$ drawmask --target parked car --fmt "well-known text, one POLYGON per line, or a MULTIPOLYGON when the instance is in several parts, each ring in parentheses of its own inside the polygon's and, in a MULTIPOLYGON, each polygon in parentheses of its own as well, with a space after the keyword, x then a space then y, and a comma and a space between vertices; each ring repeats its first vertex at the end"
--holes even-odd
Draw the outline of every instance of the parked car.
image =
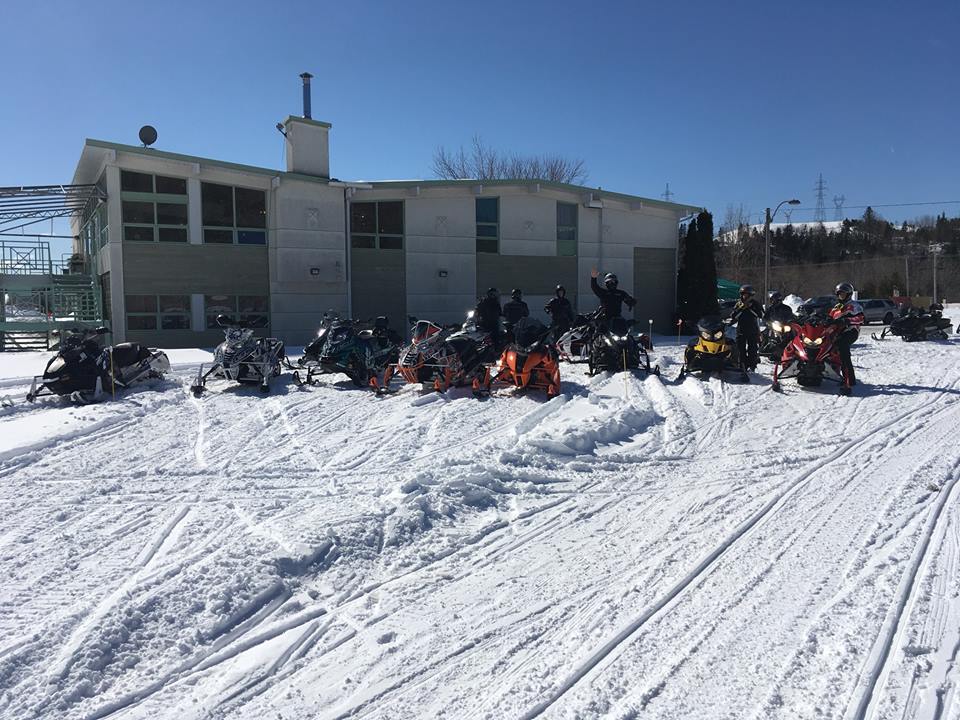
POLYGON ((865 323, 879 322, 888 326, 898 314, 898 309, 896 305, 892 300, 886 299, 863 299, 859 301, 864 311, 865 319, 865 323))

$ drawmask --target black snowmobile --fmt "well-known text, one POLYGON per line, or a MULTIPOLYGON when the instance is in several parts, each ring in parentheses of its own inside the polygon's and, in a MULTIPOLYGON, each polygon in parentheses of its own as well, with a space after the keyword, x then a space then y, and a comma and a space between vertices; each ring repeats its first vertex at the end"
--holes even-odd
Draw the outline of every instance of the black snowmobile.
POLYGON ((677 379, 682 380, 688 373, 699 372, 702 380, 710 373, 715 371, 722 380, 724 372, 732 372, 745 381, 749 382, 749 375, 740 365, 736 344, 725 333, 726 324, 718 316, 706 316, 697 323, 698 336, 689 342, 684 354, 684 364, 677 379))
MULTIPOLYGON (((297 361, 298 366, 307 370, 306 383, 312 383, 314 374, 321 372, 320 360, 327 342, 335 327, 352 323, 352 321, 342 319, 336 312, 328 312, 323 315, 316 338, 305 347, 303 354, 297 361)), ((295 373, 296 381, 300 381, 299 373, 295 373)))
POLYGON ((900 336, 904 341, 910 342, 940 339, 947 339, 952 325, 951 319, 942 317, 942 305, 934 304, 927 310, 913 308, 905 315, 895 319, 889 326, 884 328, 879 336, 874 333, 872 337, 876 340, 882 340, 888 335, 900 336))
POLYGON ((594 333, 589 345, 588 366, 588 374, 592 375, 605 371, 619 372, 639 369, 649 373, 660 375, 659 365, 651 367, 647 349, 649 341, 646 335, 630 332, 635 322, 616 317, 606 323, 600 323, 594 333))
POLYGON ((75 402, 83 403, 99 399, 106 393, 113 395, 118 391, 140 381, 162 377, 170 368, 169 359, 163 351, 130 342, 104 347, 100 345, 101 338, 109 332, 107 328, 101 327, 96 329, 74 329, 61 339, 57 354, 48 362, 43 375, 35 377, 26 398, 31 403, 39 396, 49 395, 68 396, 75 402))
POLYGON ((796 319, 789 307, 785 306, 778 312, 772 312, 765 322, 766 326, 760 333, 758 348, 758 355, 771 362, 777 362, 781 359, 784 349, 789 341, 792 331, 790 323, 796 319))
POLYGON ((338 324, 331 327, 323 346, 318 365, 321 373, 345 373, 357 387, 370 386, 379 391, 383 384, 384 373, 388 365, 397 363, 402 338, 389 328, 389 321, 385 316, 376 317, 372 328, 363 328, 361 324, 352 322, 338 324))
POLYGON ((587 315, 577 314, 571 328, 556 338, 555 345, 561 359, 574 363, 581 362, 587 362, 589 358, 591 342, 597 327, 596 320, 598 311, 587 315))
POLYGON ((283 342, 275 338, 259 338, 254 335, 254 330, 244 321, 235 321, 223 314, 217 317, 217 324, 225 330, 225 340, 215 349, 213 365, 204 373, 203 365, 200 366, 196 379, 190 388, 195 396, 201 397, 209 377, 226 379, 245 384, 258 384, 262 393, 268 393, 270 379, 280 375, 286 358, 283 342))

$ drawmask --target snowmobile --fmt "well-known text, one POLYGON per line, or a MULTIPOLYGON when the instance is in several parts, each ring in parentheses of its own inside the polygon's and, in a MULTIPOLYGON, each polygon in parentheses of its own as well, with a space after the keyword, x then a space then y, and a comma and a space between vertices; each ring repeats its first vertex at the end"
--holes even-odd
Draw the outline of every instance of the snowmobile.
POLYGON ((759 356, 771 362, 777 362, 782 355, 783 350, 786 346, 792 333, 791 322, 795 319, 792 313, 786 306, 782 313, 775 313, 765 321, 766 327, 761 331, 759 340, 758 351, 759 356))
POLYGON ((319 359, 319 368, 322 373, 345 373, 356 387, 369 386, 378 391, 387 383, 381 383, 380 376, 389 381, 386 371, 387 366, 397 363, 400 344, 403 340, 388 327, 388 320, 385 316, 376 317, 373 328, 363 328, 362 324, 351 322, 334 325, 330 330, 319 359))
POLYGON ((50 359, 42 375, 34 377, 31 388, 26 397, 27 401, 32 402, 38 397, 46 395, 69 396, 74 402, 83 403, 98 399, 105 393, 114 394, 118 390, 148 379, 162 378, 170 369, 169 359, 163 351, 130 342, 101 348, 100 337, 110 332, 107 328, 101 327, 94 330, 84 329, 71 330, 60 342, 57 355, 50 359))
POLYGON ((492 334, 477 327, 473 311, 469 311, 462 326, 443 327, 425 320, 416 321, 411 332, 413 342, 401 351, 398 363, 387 373, 398 372, 409 383, 420 383, 423 389, 444 392, 451 387, 472 384, 475 379, 483 380, 487 371, 486 364, 496 361, 496 348, 492 334))
POLYGON ((882 330, 879 336, 874 333, 870 335, 876 340, 882 340, 888 335, 900 336, 906 342, 922 341, 936 339, 947 339, 953 322, 948 318, 942 317, 942 305, 938 310, 936 305, 932 305, 930 310, 912 309, 904 316, 894 319, 890 325, 882 330))
POLYGON ((244 321, 235 321, 224 315, 219 315, 216 323, 224 329, 225 339, 215 350, 213 364, 205 374, 201 364, 195 381, 191 386, 191 392, 197 397, 201 396, 210 377, 226 379, 243 384, 258 384, 261 392, 265 393, 269 392, 270 379, 280 375, 286 358, 283 342, 275 338, 259 338, 254 335, 254 330, 244 321))
MULTIPOLYGON (((349 324, 353 321, 343 320, 336 312, 324 312, 316 338, 305 347, 303 354, 297 361, 298 367, 306 369, 306 383, 312 383, 314 374, 320 372, 320 359, 328 338, 332 334, 333 328, 345 324, 349 324)), ((295 371, 295 380, 300 383, 299 373, 295 371)))
POLYGON ((511 385, 518 388, 544 389, 550 398, 557 396, 560 391, 559 357, 557 351, 549 342, 550 330, 537 320, 524 317, 514 328, 514 340, 507 345, 500 358, 498 368, 492 373, 488 367, 483 380, 474 377, 472 384, 474 395, 488 394, 493 383, 511 385))
POLYGON ((772 389, 777 392, 781 391, 780 381, 785 378, 795 377, 800 386, 819 387, 824 379, 840 383, 840 394, 850 395, 852 386, 848 374, 844 368, 835 340, 844 328, 844 324, 821 314, 813 314, 791 324, 793 335, 783 351, 781 358, 774 366, 772 389))
POLYGON ((749 375, 740 365, 738 351, 736 345, 725 333, 726 324, 717 316, 705 316, 697 324, 698 336, 689 342, 684 354, 684 362, 677 380, 681 380, 689 373, 700 372, 701 380, 713 371, 722 379, 724 372, 733 372, 744 381, 749 381, 749 375))
POLYGON ((615 372, 638 369, 657 375, 661 374, 659 366, 651 367, 647 349, 650 345, 649 338, 644 334, 633 334, 630 330, 634 323, 619 317, 612 319, 607 325, 598 327, 589 345, 588 374, 593 375, 605 371, 615 372))
POLYGON ((595 319, 596 313, 588 315, 578 314, 571 328, 558 337, 555 344, 560 359, 574 363, 579 362, 587 362, 589 355, 590 342, 596 329, 595 319))

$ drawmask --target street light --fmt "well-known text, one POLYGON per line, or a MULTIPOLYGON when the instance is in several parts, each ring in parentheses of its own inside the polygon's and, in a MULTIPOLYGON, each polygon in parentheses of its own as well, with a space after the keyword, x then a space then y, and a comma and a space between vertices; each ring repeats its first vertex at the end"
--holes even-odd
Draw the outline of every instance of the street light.
POLYGON ((764 292, 763 297, 765 306, 769 301, 769 279, 770 257, 770 224, 778 211, 783 204, 800 205, 800 199, 782 200, 776 207, 772 214, 770 208, 766 208, 764 237, 765 241, 764 285, 764 292))

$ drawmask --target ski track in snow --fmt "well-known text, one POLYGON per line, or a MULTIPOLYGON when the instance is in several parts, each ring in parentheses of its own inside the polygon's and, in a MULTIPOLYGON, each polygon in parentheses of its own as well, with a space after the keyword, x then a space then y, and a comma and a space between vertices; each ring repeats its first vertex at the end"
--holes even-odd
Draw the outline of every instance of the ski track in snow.
MULTIPOLYGON (((334 375, 304 389, 281 377, 270 396, 220 383, 199 400, 185 391, 194 370, 178 367, 174 379, 99 405, 71 408, 55 401, 0 409, 0 432, 11 439, 0 455, 4 527, 0 529, 0 565, 10 580, 0 591, 0 716, 87 718, 408 717, 716 717, 956 720, 960 641, 960 463, 955 440, 960 414, 956 343, 895 344, 903 363, 889 364, 891 344, 862 340, 854 349, 861 385, 851 399, 787 384, 783 396, 771 393, 767 367, 747 384, 610 375, 587 378, 582 367, 562 366, 564 395, 553 400, 503 390, 479 402, 466 389, 422 396, 411 387, 378 399, 334 375)), ((657 350, 671 368, 679 350, 657 350)))

